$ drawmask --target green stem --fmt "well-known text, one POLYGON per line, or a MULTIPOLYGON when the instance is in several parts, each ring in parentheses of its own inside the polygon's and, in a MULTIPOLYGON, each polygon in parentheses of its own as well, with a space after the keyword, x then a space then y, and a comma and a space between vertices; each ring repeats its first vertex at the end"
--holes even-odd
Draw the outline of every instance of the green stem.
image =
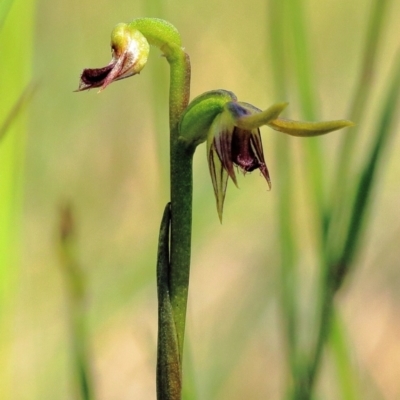
POLYGON ((178 125, 182 114, 189 102, 190 86, 190 63, 189 56, 182 50, 173 57, 167 57, 170 67, 170 148, 171 164, 170 168, 171 188, 171 240, 169 286, 171 303, 176 327, 180 360, 182 360, 188 290, 190 267, 192 216, 192 164, 194 149, 189 149, 179 139, 179 129, 178 125))
POLYGON ((161 230, 165 232, 167 221, 171 231, 169 262, 165 259, 165 242, 166 234, 160 235, 160 247, 163 242, 163 257, 159 250, 158 273, 159 319, 157 374, 157 396, 159 400, 180 400, 181 394, 182 360, 190 268, 192 211, 192 164, 194 148, 188 148, 185 142, 179 140, 179 122, 189 102, 190 92, 190 58, 182 49, 180 36, 176 28, 167 22, 156 18, 140 18, 131 22, 130 27, 139 30, 146 38, 150 44, 156 46, 162 51, 170 66, 169 114, 170 140, 170 169, 171 191, 170 216, 168 221, 165 213, 161 230))

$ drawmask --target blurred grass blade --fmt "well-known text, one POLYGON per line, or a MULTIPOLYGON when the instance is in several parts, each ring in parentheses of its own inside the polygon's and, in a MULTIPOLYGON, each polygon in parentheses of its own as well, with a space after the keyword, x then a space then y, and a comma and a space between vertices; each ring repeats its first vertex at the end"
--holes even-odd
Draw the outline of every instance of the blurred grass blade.
MULTIPOLYGON (((296 235, 293 228, 295 221, 291 199, 295 198, 293 180, 292 156, 290 140, 286 136, 276 135, 275 142, 275 147, 277 167, 277 211, 278 239, 280 259, 280 290, 285 338, 286 354, 290 377, 287 378, 287 384, 296 380, 297 362, 297 294, 298 280, 295 261, 298 255, 296 235)), ((275 85, 275 94, 280 101, 286 100, 287 94, 286 84, 288 71, 285 61, 285 25, 286 21, 283 1, 269 0, 267 23, 269 30, 269 44, 271 49, 267 54, 272 67, 272 80, 275 85)))
MULTIPOLYGON (((375 0, 371 9, 370 19, 367 31, 365 49, 361 67, 361 71, 355 93, 350 112, 350 118, 358 125, 362 118, 373 84, 375 66, 377 61, 377 56, 382 35, 386 20, 385 16, 387 15, 386 10, 391 0, 375 0)), ((351 166, 352 155, 356 143, 357 135, 344 135, 339 155, 340 159, 338 163, 338 168, 336 178, 336 183, 340 182, 340 185, 335 185, 335 190, 339 190, 344 187, 342 177, 347 175, 351 166)))
POLYGON ((348 344, 346 339, 343 325, 341 320, 336 312, 333 312, 331 321, 330 342, 330 347, 331 347, 338 377, 338 381, 341 394, 341 399, 346 400, 357 400, 361 398, 356 388, 356 378, 349 354, 348 344))
MULTIPOLYGON (((317 108, 315 84, 315 76, 312 66, 312 60, 306 27, 308 26, 305 17, 304 2, 301 0, 286 0, 286 11, 291 29, 291 38, 293 42, 293 50, 294 56, 293 60, 294 70, 299 97, 299 104, 303 118, 309 121, 315 121, 317 118, 317 108)), ((325 212, 325 195, 324 182, 325 182, 321 144, 318 139, 308 139, 304 142, 305 156, 305 163, 309 180, 309 185, 312 205, 317 219, 321 224, 319 227, 323 233, 323 223, 325 212)))
POLYGON ((94 398, 90 375, 90 365, 88 353, 86 301, 86 284, 84 275, 81 267, 78 262, 75 220, 70 204, 67 204, 60 209, 59 239, 60 249, 59 247, 60 262, 64 275, 67 290, 68 320, 74 371, 75 376, 74 391, 80 400, 90 400, 94 398))
MULTIPOLYGON (((354 97, 351 108, 350 116, 356 122, 360 120, 364 112, 366 103, 369 97, 369 93, 373 86, 372 84, 379 46, 386 20, 385 18, 387 9, 391 1, 389 0, 375 0, 371 8, 370 20, 367 31, 365 49, 362 61, 361 70, 354 97)), ((345 138, 345 143, 352 139, 345 138)))
POLYGON ((37 88, 37 86, 31 83, 25 89, 22 93, 17 101, 4 121, 0 127, 0 144, 6 133, 10 128, 19 115, 23 110, 32 97, 37 88))
POLYGON ((293 42, 294 62, 297 88, 299 93, 299 104, 303 115, 306 119, 311 121, 316 120, 317 116, 316 107, 316 100, 314 84, 315 76, 313 72, 312 63, 306 26, 305 13, 302 0, 286 0, 286 11, 291 29, 291 38, 293 42))
POLYGON ((399 51, 394 67, 394 75, 388 84, 388 88, 381 115, 375 136, 375 140, 373 144, 370 152, 366 160, 357 185, 353 202, 351 218, 348 227, 346 239, 344 243, 343 250, 338 262, 336 276, 340 285, 343 275, 352 262, 356 253, 361 237, 369 203, 376 183, 378 167, 388 143, 388 141, 395 130, 392 129, 394 120, 398 115, 397 110, 400 94, 400 53, 399 51))
POLYGON ((2 0, 0 3, 0 33, 9 11, 13 2, 13 0, 2 0))
POLYGON ((350 216, 347 211, 350 207, 350 183, 353 182, 352 163, 355 147, 359 133, 359 127, 363 117, 368 100, 370 97, 374 79, 374 74, 381 37, 387 20, 386 13, 390 0, 374 0, 370 13, 370 19, 367 30, 364 54, 362 58, 361 71, 359 75, 359 79, 351 106, 349 116, 356 125, 350 135, 344 135, 338 154, 338 159, 336 173, 334 177, 334 184, 332 185, 330 221, 326 221, 329 226, 328 238, 331 243, 329 247, 340 246, 341 239, 345 233, 344 221, 350 216), (347 176, 347 180, 342 178, 347 176))
POLYGON ((13 338, 10 326, 13 326, 13 309, 17 284, 19 253, 18 248, 19 226, 22 207, 22 192, 23 170, 26 136, 26 122, 20 113, 19 118, 12 117, 13 111, 27 85, 31 80, 31 69, 33 32, 34 0, 16 0, 12 2, 2 0, 0 8, 0 21, 2 25, 0 32, 0 75, 0 126, 7 125, 7 135, 3 133, 0 148, 0 355, 0 399, 13 399, 13 385, 19 382, 10 369, 12 351, 11 346, 13 338), (7 124, 7 116, 13 123, 7 124))

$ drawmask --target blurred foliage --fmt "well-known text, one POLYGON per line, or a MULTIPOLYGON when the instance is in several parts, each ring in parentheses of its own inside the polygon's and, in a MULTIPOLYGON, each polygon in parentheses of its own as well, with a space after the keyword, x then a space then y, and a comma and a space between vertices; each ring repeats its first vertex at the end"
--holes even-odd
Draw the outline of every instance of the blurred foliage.
MULTIPOLYGON (((156 305, 155 271, 158 225, 168 197, 167 63, 154 51, 141 75, 116 83, 102 93, 75 93, 82 68, 100 66, 109 61, 109 34, 116 23, 142 16, 167 18, 179 29, 192 62, 192 96, 217 87, 232 90, 240 99, 265 107, 279 101, 290 101, 290 117, 297 118, 304 112, 299 105, 295 74, 288 77, 285 93, 276 94, 270 55, 275 51, 269 40, 270 12, 265 1, 233 2, 146 2, 71 1, 67 3, 36 0, 36 14, 22 6, 18 18, 24 13, 36 22, 33 36, 27 21, 11 35, 5 32, 16 11, 11 9, 1 33, 1 58, 12 37, 14 59, 33 39, 33 78, 41 83, 30 104, 26 161, 24 171, 24 203, 19 251, 21 260, 6 294, 12 298, 12 314, 4 316, 12 334, 2 348, 12 374, 10 400, 73 399, 73 361, 68 334, 68 292, 58 256, 58 210, 66 201, 75 209, 77 257, 87 280, 86 305, 90 353, 97 399, 155 399, 156 305)), ((267 192, 258 172, 239 179, 240 191, 231 185, 227 192, 223 226, 219 224, 205 154, 201 146, 195 156, 193 248, 184 384, 187 399, 282 399, 285 392, 287 369, 280 305, 279 234, 277 203, 288 202, 296 220, 288 228, 298 240, 297 252, 286 254, 296 262, 298 306, 303 327, 297 340, 307 343, 314 316, 318 261, 312 250, 316 245, 315 210, 309 200, 308 171, 304 162, 302 139, 283 140, 290 158, 286 164, 274 153, 276 132, 263 129, 264 151, 271 175, 273 191, 267 192), (290 194, 283 189, 287 182, 279 180, 282 168, 291 168, 290 194)), ((399 306, 400 271, 398 267, 400 227, 396 212, 400 199, 398 153, 400 140, 397 134, 384 158, 369 215, 369 224, 353 271, 336 301, 339 330, 334 329, 338 352, 328 348, 317 388, 322 399, 339 399, 334 359, 341 350, 346 353, 362 399, 394 399, 400 395, 399 306)), ((310 69, 318 117, 328 120, 347 117, 360 69, 364 38, 372 1, 355 0, 303 1, 312 64, 305 67, 310 69)), ((399 2, 391 1, 375 69, 375 79, 363 121, 356 121, 361 133, 351 157, 353 165, 361 165, 373 139, 369 127, 375 127, 378 109, 398 45, 399 2)), ((323 138, 323 165, 328 178, 337 171, 337 153, 344 131, 323 138)), ((1 84, 7 83, 6 95, 10 110, 28 81, 6 78, 5 72, 19 74, 2 62, 1 84)), ((287 66, 295 55, 295 48, 282 55, 287 66)))
POLYGON ((19 282, 19 271, 18 266, 20 262, 18 240, 21 233, 21 223, 24 173, 24 162, 26 150, 27 126, 23 111, 33 94, 34 86, 30 83, 31 75, 33 44, 33 14, 34 0, 26 1, 4 1, 0 3, 0 62, 1 68, 0 85, 0 398, 10 398, 13 391, 10 362, 13 356, 13 348, 16 292, 19 282))

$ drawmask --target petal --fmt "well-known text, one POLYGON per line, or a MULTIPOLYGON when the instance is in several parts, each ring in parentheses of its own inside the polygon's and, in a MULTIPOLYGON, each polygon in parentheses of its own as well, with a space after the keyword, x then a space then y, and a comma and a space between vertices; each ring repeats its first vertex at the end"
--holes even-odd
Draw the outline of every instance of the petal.
POLYGON ((216 151, 219 157, 223 167, 227 172, 237 187, 237 182, 235 172, 233 166, 232 154, 231 150, 232 146, 232 138, 234 127, 230 119, 229 113, 222 112, 215 118, 210 128, 209 135, 209 140, 213 140, 216 151))
POLYGON ((271 182, 269 172, 266 164, 264 158, 262 143, 261 138, 260 131, 259 129, 255 129, 251 131, 251 135, 250 142, 252 149, 259 163, 259 168, 266 180, 270 190, 271 188, 271 182))
POLYGON ((221 224, 222 222, 223 207, 224 203, 228 178, 228 174, 222 165, 219 157, 216 151, 213 142, 212 144, 207 146, 207 155, 210 172, 216 200, 218 214, 221 224))
POLYGON ((121 79, 135 74, 132 73, 128 75, 123 75, 125 74, 128 67, 127 66, 127 54, 125 51, 117 60, 114 64, 113 68, 112 69, 106 77, 101 86, 101 87, 100 91, 104 90, 109 84, 117 80, 121 79))
POLYGON ((115 63, 113 62, 102 68, 92 69, 84 69, 81 75, 80 80, 79 87, 77 91, 82 91, 102 86, 105 80, 113 68, 115 63))
POLYGON ((275 130, 288 134, 292 136, 303 137, 309 137, 318 136, 337 130, 347 127, 354 126, 353 122, 346 120, 339 120, 320 122, 308 122, 296 121, 285 119, 278 118, 269 122, 268 126, 275 130))
POLYGON ((251 130, 267 124, 271 121, 276 119, 279 115, 286 107, 289 103, 277 103, 273 105, 266 110, 262 111, 251 105, 246 103, 238 103, 248 110, 248 113, 241 116, 237 117, 235 121, 235 125, 243 129, 251 130))

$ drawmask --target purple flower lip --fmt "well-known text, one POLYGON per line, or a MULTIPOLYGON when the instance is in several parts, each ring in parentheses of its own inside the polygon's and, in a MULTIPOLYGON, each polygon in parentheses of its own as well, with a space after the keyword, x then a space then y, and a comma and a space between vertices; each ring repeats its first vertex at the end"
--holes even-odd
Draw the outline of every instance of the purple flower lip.
POLYGON ((81 75, 79 87, 77 91, 82 91, 103 86, 104 83, 107 77, 110 74, 115 64, 114 62, 102 68, 92 69, 84 69, 81 75))
POLYGON ((233 163, 242 169, 244 173, 251 172, 256 169, 260 169, 270 186, 270 181, 268 171, 264 159, 260 135, 259 130, 250 133, 235 127, 232 137, 231 156, 233 163))
POLYGON ((126 51, 117 58, 113 57, 113 60, 105 67, 94 69, 84 69, 81 75, 79 87, 77 92, 99 87, 101 91, 106 88, 111 82, 118 80, 134 75, 136 73, 133 68, 135 66, 135 62, 126 51))
POLYGON ((112 59, 109 64, 101 68, 93 68, 84 69, 80 77, 79 87, 76 91, 78 92, 95 88, 100 88, 100 91, 104 90, 108 85, 115 81, 129 77, 140 73, 147 61, 149 52, 149 44, 144 36, 137 30, 132 29, 126 24, 118 24, 114 29, 111 36, 112 59))
POLYGON ((228 178, 229 176, 237 187, 238 186, 235 171, 235 167, 245 174, 253 171, 259 169, 262 175, 271 189, 271 182, 269 172, 264 157, 262 142, 259 128, 251 126, 246 127, 242 126, 241 118, 250 117, 260 112, 252 106, 247 104, 233 101, 226 104, 225 108, 220 114, 216 116, 211 126, 207 142, 208 163, 217 203, 217 209, 221 222, 228 178))

